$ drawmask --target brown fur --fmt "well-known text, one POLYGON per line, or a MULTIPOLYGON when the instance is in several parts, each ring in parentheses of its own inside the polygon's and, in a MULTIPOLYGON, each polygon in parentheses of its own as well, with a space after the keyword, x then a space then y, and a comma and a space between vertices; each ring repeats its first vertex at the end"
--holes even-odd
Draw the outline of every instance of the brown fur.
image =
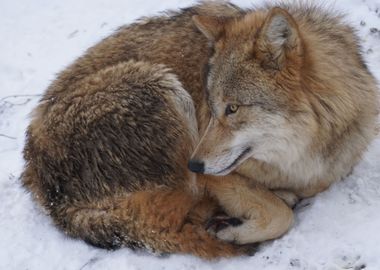
MULTIPOLYGON (((330 53, 323 45, 318 53, 297 54, 297 50, 271 58, 276 48, 268 47, 268 43, 242 45, 255 38, 268 16, 268 10, 255 12, 245 11, 228 4, 206 3, 164 16, 144 19, 134 24, 124 27, 92 48, 60 74, 47 90, 35 112, 28 130, 24 155, 27 163, 23 176, 23 182, 60 228, 71 236, 81 238, 92 244, 107 248, 115 248, 123 246, 148 248, 154 251, 191 253, 206 258, 243 254, 245 249, 216 239, 204 230, 205 222, 216 212, 216 200, 229 215, 244 218, 244 225, 234 228, 228 228, 217 233, 218 238, 241 243, 271 239, 285 233, 292 223, 292 211, 265 187, 300 193, 311 188, 327 187, 331 182, 344 174, 340 171, 306 185, 286 174, 277 165, 250 158, 238 168, 239 175, 233 174, 220 178, 196 176, 186 169, 187 161, 197 142, 197 124, 200 136, 204 133, 210 118, 207 100, 212 108, 216 103, 221 104, 215 97, 232 98, 238 101, 237 89, 247 89, 243 82, 253 82, 260 88, 281 86, 285 91, 280 96, 268 91, 259 105, 268 111, 297 107, 286 116, 298 115, 296 122, 318 134, 316 143, 311 149, 319 149, 329 157, 337 138, 342 138, 342 130, 362 130, 360 125, 352 127, 347 123, 363 123, 370 127, 373 121, 364 114, 353 113, 338 105, 339 113, 336 118, 330 111, 334 99, 347 98, 344 92, 330 99, 329 90, 346 85, 345 78, 355 76, 354 85, 368 89, 368 95, 360 106, 373 99, 373 79, 364 68, 356 46, 350 43, 354 38, 349 28, 342 26, 335 38, 337 47, 344 45, 345 54, 351 55, 348 69, 335 83, 329 78, 328 62, 314 60, 330 53), (248 49, 257 66, 247 66, 248 70, 271 75, 250 77, 232 73, 213 78, 225 93, 215 94, 207 81, 217 66, 227 72, 230 62, 221 56, 234 52, 239 57, 245 56, 248 49), (210 34, 211 42, 197 28, 192 19, 194 15, 219 17, 217 23, 208 20, 223 30, 217 38, 210 34), (321 92, 305 92, 302 88, 305 84, 321 92), (297 114, 299 108, 306 111, 307 117, 297 114), (262 101, 277 99, 275 105, 262 101), (189 93, 194 103, 184 93, 184 88, 189 93), (339 125, 344 113, 344 125, 339 125)), ((323 26, 322 31, 328 31, 324 40, 334 37, 327 29, 335 26, 337 19, 326 20, 313 17, 310 24, 306 15, 303 19, 295 18, 292 27, 300 27, 303 49, 321 44, 318 30, 312 29, 314 24, 323 26), (304 32, 315 34, 307 36, 304 32)), ((221 136, 227 138, 230 132, 219 132, 212 142, 204 137, 202 143, 205 149, 217 149, 221 136)), ((370 140, 369 136, 363 139, 358 151, 345 154, 358 159, 370 140)), ((262 93, 248 90, 243 99, 252 101, 262 93)), ((341 153, 337 151, 328 161, 335 162, 341 153)), ((345 172, 354 164, 350 161, 341 168, 345 172)), ((375 115, 372 106, 367 106, 366 113, 375 115)), ((295 11, 301 18, 305 10, 295 11)), ((298 40, 288 44, 292 49, 298 40)), ((228 119, 220 122, 228 125, 228 119)))
MULTIPOLYGON (((205 231, 205 223, 217 209, 216 203, 204 193, 204 185, 198 186, 195 180, 195 175, 187 170, 187 162, 197 140, 198 134, 194 103, 188 93, 183 88, 183 84, 195 100, 203 100, 199 75, 200 64, 207 56, 207 41, 192 23, 191 17, 195 14, 209 13, 222 14, 232 14, 240 12, 232 6, 221 4, 210 4, 184 10, 180 13, 144 20, 123 28, 94 47, 60 74, 47 90, 40 103, 33 113, 33 118, 27 132, 27 140, 24 152, 26 166, 22 178, 24 184, 62 230, 70 236, 81 238, 94 245, 111 249, 126 246, 134 248, 146 248, 155 252, 169 252, 190 253, 206 258, 244 254, 247 249, 219 241, 205 231), (190 39, 197 45, 189 46, 190 39), (193 50, 200 51, 194 58, 193 50)), ((199 102, 195 104, 199 120, 207 116, 205 103, 199 102)))
MULTIPOLYGON (((234 170, 239 174, 275 190, 276 194, 292 205, 297 199, 315 195, 347 175, 359 160, 376 133, 376 126, 379 104, 378 90, 374 78, 365 66, 354 30, 343 22, 342 16, 333 15, 317 7, 295 3, 261 8, 238 17, 220 19, 213 16, 195 16, 195 22, 212 44, 214 52, 208 64, 207 86, 208 100, 212 115, 208 128, 192 156, 192 160, 202 163, 206 174, 224 175, 234 170), (234 104, 234 113, 229 109, 234 104)), ((235 240, 240 243, 256 241, 260 238, 239 226, 231 230, 227 236, 223 234, 222 239, 235 240)))

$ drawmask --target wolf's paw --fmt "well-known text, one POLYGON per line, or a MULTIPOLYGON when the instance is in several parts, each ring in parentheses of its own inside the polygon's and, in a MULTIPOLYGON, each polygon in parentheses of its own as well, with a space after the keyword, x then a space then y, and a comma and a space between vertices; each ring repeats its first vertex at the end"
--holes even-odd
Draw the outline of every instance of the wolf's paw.
POLYGON ((207 222, 206 226, 206 230, 211 234, 215 235, 220 231, 226 229, 226 228, 231 226, 234 227, 238 226, 242 224, 242 221, 239 219, 234 217, 230 217, 225 215, 220 215, 222 216, 216 216, 212 218, 207 222))
POLYGON ((238 244, 245 244, 250 242, 247 240, 251 231, 247 229, 247 224, 244 224, 243 220, 234 217, 222 216, 216 216, 211 219, 207 224, 206 228, 210 234, 214 235, 219 239, 224 241, 231 242, 238 244))
MULTIPOLYGON (((218 226, 214 227, 213 232, 218 239, 236 244, 242 245, 249 244, 257 242, 255 236, 256 231, 254 227, 254 223, 250 222, 247 220, 242 220, 234 218, 228 219, 228 221, 224 221, 218 226)), ((209 231, 210 233, 210 228, 209 231)))
POLYGON ((247 244, 246 239, 250 238, 249 237, 245 231, 243 227, 239 226, 240 227, 228 226, 216 232, 215 236, 219 239, 224 241, 231 242, 237 244, 247 244))

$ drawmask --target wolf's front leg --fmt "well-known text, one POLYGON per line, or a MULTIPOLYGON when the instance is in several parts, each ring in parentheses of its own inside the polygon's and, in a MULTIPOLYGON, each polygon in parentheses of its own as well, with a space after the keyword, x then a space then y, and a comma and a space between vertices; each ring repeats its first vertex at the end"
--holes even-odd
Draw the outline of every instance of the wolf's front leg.
POLYGON ((256 184, 252 184, 248 183, 249 180, 235 174, 222 177, 217 177, 207 176, 206 185, 207 189, 219 202, 229 217, 235 217, 241 219, 241 224, 235 223, 236 219, 226 218, 223 222, 224 226, 215 226, 212 230, 219 239, 234 242, 240 244, 254 243, 276 238, 287 232, 293 222, 293 212, 283 201, 271 192, 263 187, 256 184), (230 220, 232 222, 229 227, 227 226, 230 220))

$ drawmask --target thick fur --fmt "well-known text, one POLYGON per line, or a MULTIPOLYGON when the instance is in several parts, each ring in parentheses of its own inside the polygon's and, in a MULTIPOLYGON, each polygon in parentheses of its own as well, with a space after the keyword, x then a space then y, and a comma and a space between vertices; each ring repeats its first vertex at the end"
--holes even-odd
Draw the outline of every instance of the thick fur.
MULTIPOLYGON (((375 136, 379 102, 378 91, 375 79, 368 70, 362 58, 358 41, 353 29, 345 24, 342 16, 333 15, 317 7, 301 4, 281 4, 276 7, 270 6, 245 13, 239 17, 229 18, 218 18, 211 16, 196 16, 194 20, 200 29, 210 41, 214 52, 209 61, 206 77, 208 100, 212 114, 208 127, 192 157, 195 161, 203 163, 205 174, 225 175, 234 170, 238 173, 268 187, 290 204, 294 203, 297 199, 315 195, 349 174, 375 136)), ((221 238, 241 242, 257 240, 252 235, 237 228, 229 228, 231 232, 221 238)))
MULTIPOLYGON (((60 228, 70 236, 79 237, 96 246, 113 249, 123 246, 135 248, 147 248, 156 252, 179 252, 190 253, 207 258, 242 254, 242 249, 226 243, 222 243, 209 235, 204 228, 205 218, 198 217, 197 211, 190 211, 203 203, 197 191, 195 176, 188 172, 186 164, 197 138, 194 106, 190 97, 173 74, 169 73, 167 68, 142 62, 129 61, 107 67, 72 83, 70 91, 46 95, 35 112, 34 118, 28 130, 28 140, 24 151, 27 164, 23 177, 24 184, 28 187, 60 228), (198 224, 193 220, 198 218, 198 224)), ((200 209, 206 214, 214 208, 210 200, 204 209, 200 209)))
POLYGON ((236 8, 226 4, 210 4, 188 9, 178 13, 145 20, 123 28, 88 51, 60 74, 50 86, 35 110, 28 130, 24 154, 26 164, 22 179, 23 183, 52 218, 58 227, 70 236, 80 238, 96 246, 113 249, 119 247, 144 248, 161 253, 190 253, 207 259, 243 254, 247 249, 223 242, 210 235, 205 228, 205 223, 217 209, 215 202, 204 193, 207 180, 196 180, 196 176, 187 169, 187 162, 198 140, 197 118, 208 113, 201 113, 206 107, 204 101, 194 104, 193 100, 204 100, 199 80, 201 63, 207 56, 207 41, 194 25, 191 18, 195 14, 233 14, 239 12, 236 8), (194 56, 193 49, 200 53, 194 56))
MULTIPOLYGON (((129 247, 144 247, 154 251, 191 253, 206 258, 243 254, 244 249, 216 239, 204 230, 205 221, 216 211, 214 197, 229 215, 243 218, 243 226, 225 228, 215 234, 218 238, 241 243, 255 242, 277 237, 287 231, 292 222, 292 210, 264 186, 274 189, 283 197, 294 193, 312 195, 347 173, 358 159, 373 136, 375 113, 375 85, 372 77, 363 65, 352 30, 335 18, 316 9, 285 7, 285 22, 291 21, 290 27, 298 29, 292 40, 308 48, 307 53, 282 54, 283 36, 274 31, 258 44, 255 38, 266 24, 272 31, 268 9, 255 12, 242 10, 230 4, 204 3, 180 12, 143 20, 121 29, 92 48, 60 74, 47 90, 35 112, 28 130, 24 153, 26 165, 22 181, 59 227, 71 236, 81 238, 92 244, 106 248, 129 247), (268 138, 259 149, 264 157, 252 155, 236 168, 238 173, 222 177, 196 176, 186 169, 187 160, 197 144, 198 135, 204 135, 193 156, 208 162, 232 141, 246 140, 261 130, 268 138), (236 104, 240 98, 258 105, 251 112, 239 109, 240 121, 236 121, 234 131, 245 121, 250 128, 237 137, 230 129, 229 123, 215 111, 225 111, 225 101, 232 98, 236 104), (263 125, 255 125, 256 116, 263 120, 263 125), (253 52, 248 59, 245 48, 253 52), (216 123, 223 123, 223 127, 214 128, 216 123), (275 39, 277 48, 270 45, 275 39), (242 59, 251 61, 248 66, 242 59)), ((214 166, 224 166, 228 158, 221 162, 214 162, 214 166)), ((273 25, 281 27, 283 20, 273 25)))

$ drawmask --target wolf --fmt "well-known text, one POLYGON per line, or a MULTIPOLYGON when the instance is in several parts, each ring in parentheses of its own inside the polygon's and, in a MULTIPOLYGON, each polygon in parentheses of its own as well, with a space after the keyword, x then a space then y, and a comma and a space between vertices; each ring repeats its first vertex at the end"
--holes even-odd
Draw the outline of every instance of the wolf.
MULTIPOLYGON (((198 15, 194 17, 195 24, 209 40, 212 50, 205 73, 205 89, 211 114, 208 126, 190 160, 189 167, 194 172, 215 175, 226 175, 233 172, 259 183, 272 190, 291 206, 299 199, 313 196, 348 175, 357 163, 376 134, 377 118, 379 110, 379 101, 377 84, 362 58, 359 42, 354 30, 344 22, 344 16, 332 14, 317 6, 299 3, 280 3, 245 12, 239 17, 219 17, 198 15)), ((236 227, 231 226, 216 233, 218 238, 239 243, 245 243, 257 240, 257 235, 251 232, 258 226, 253 218, 236 227)), ((240 213, 228 212, 230 216, 240 213)))
MULTIPOLYGON (((241 255, 252 251, 249 246, 240 246, 220 240, 207 231, 209 219, 220 209, 217 197, 229 190, 231 197, 240 195, 233 191, 234 186, 246 186, 244 177, 233 175, 221 179, 209 176, 197 175, 187 169, 188 160, 199 140, 199 134, 205 127, 208 111, 201 80, 201 69, 209 52, 207 39, 196 27, 191 18, 195 15, 233 16, 241 13, 241 9, 226 3, 205 3, 167 15, 144 19, 120 29, 115 33, 90 49, 82 56, 60 73, 48 88, 32 114, 31 122, 27 129, 24 156, 26 163, 22 178, 23 185, 31 192, 35 200, 53 220, 56 226, 69 236, 81 239, 95 246, 110 249, 125 247, 136 249, 143 248, 156 253, 188 253, 208 259, 241 255)), ((251 191, 252 202, 257 201, 256 205, 282 203, 280 199, 262 186, 245 187, 251 191)), ((272 222, 283 223, 281 219, 292 214, 290 210, 288 215, 279 214, 272 222)), ((232 216, 225 223, 238 225, 240 221, 232 216)), ((274 234, 281 235, 283 231, 277 230, 274 234)), ((282 230, 282 226, 274 226, 282 230)))
POLYGON ((32 120, 27 130, 24 157, 26 161, 22 179, 24 185, 61 230, 71 237, 79 238, 93 245, 110 249, 123 247, 143 248, 160 253, 189 253, 208 259, 246 254, 251 249, 241 245, 275 238, 285 233, 293 223, 293 213, 289 205, 294 197, 311 196, 346 174, 358 159, 372 138, 376 113, 375 82, 362 61, 352 29, 342 23, 339 18, 310 7, 268 7, 256 10, 245 10, 225 2, 204 2, 192 7, 154 17, 144 18, 119 30, 93 47, 58 75, 49 87, 32 115, 32 120), (228 217, 214 217, 222 209, 228 217))

